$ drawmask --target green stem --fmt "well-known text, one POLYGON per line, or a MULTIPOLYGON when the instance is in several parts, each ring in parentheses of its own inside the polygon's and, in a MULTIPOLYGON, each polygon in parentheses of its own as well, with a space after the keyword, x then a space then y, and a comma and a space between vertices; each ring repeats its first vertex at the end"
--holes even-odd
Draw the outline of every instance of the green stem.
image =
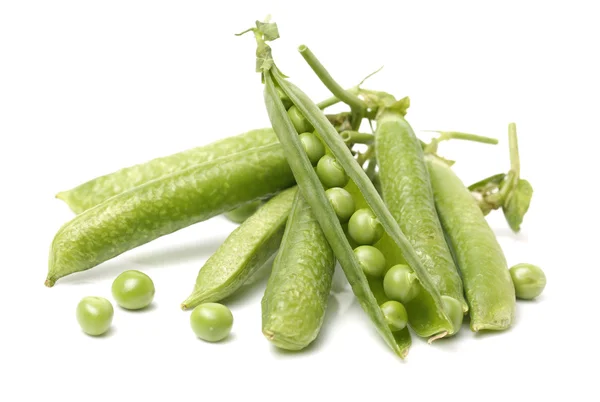
MULTIPOLYGON (((339 97, 333 96, 318 103, 317 102, 317 107, 322 110, 323 110, 329 107, 337 104, 342 101, 338 98, 339 97)), ((359 92, 359 88, 358 86, 354 86, 345 90, 347 92, 351 94, 358 94, 359 92)))
POLYGON ((353 129, 357 130, 360 126, 362 119, 364 118, 368 108, 367 104, 355 94, 346 90, 334 80, 330 73, 326 69, 312 52, 306 45, 301 45, 298 49, 300 53, 324 85, 329 89, 331 93, 341 101, 349 105, 353 113, 351 121, 353 129))
POLYGON ((429 130, 425 130, 425 132, 436 132, 440 134, 440 135, 437 139, 438 142, 454 139, 464 140, 495 145, 498 144, 498 139, 494 138, 461 132, 447 131, 429 130))
POLYGON ((363 166, 365 162, 373 157, 375 150, 373 146, 372 145, 368 147, 368 149, 363 153, 358 155, 357 159, 358 165, 363 166))
POLYGON ((367 133, 362 133, 355 131, 347 130, 341 132, 342 139, 349 145, 358 144, 365 144, 370 145, 374 140, 374 135, 367 133))
POLYGON ((517 137, 516 128, 516 123, 510 123, 508 128, 509 132, 509 148, 510 156, 511 170, 516 173, 517 179, 520 175, 520 159, 519 154, 517 137))

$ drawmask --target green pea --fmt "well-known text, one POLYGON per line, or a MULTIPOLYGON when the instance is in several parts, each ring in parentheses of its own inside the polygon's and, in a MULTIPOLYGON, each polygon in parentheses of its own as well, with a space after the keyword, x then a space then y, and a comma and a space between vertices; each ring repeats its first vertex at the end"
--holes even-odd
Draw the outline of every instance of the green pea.
POLYGON ((463 319, 464 315, 463 310, 462 303, 456 299, 450 296, 442 295, 441 297, 445 311, 448 317, 452 323, 456 333, 461 326, 463 319))
POLYGON ((419 291, 419 283, 417 278, 413 271, 407 265, 399 264, 390 268, 384 277, 383 283, 385 295, 389 298, 403 303, 407 303, 416 297, 419 291))
POLYGON ((533 299, 540 295, 546 286, 546 277, 543 271, 537 266, 525 263, 521 263, 511 267, 509 271, 515 288, 515 293, 517 298, 527 300, 533 299))
POLYGON ((210 342, 217 342, 226 338, 230 333, 233 323, 233 316, 230 310, 225 306, 219 303, 205 303, 197 306, 192 312, 190 318, 190 322, 192 329, 198 338, 210 342))
POLYGON ((383 235, 384 231, 383 227, 372 211, 368 208, 364 208, 356 211, 351 217, 348 224, 348 231, 353 240, 362 245, 371 245, 380 240, 383 235))
POLYGON ((310 132, 315 131, 311 125, 302 114, 297 107, 293 105, 287 111, 288 115, 292 122, 295 128, 298 133, 310 132))
POLYGON ((338 187, 334 187, 324 191, 335 212, 341 223, 347 222, 355 211, 355 204, 352 196, 347 190, 338 187))
POLYGON ((77 320, 81 328, 86 334, 94 336, 102 335, 110 328, 114 314, 114 310, 112 304, 106 298, 91 296, 83 298, 79 303, 76 310, 76 314, 77 320))
POLYGON ((386 321, 392 331, 399 331, 405 328, 407 324, 408 320, 408 314, 403 304, 393 300, 391 300, 384 303, 380 306, 383 313, 386 321))
POLYGON ((315 166, 318 162, 325 154, 325 148, 320 139, 313 133, 307 132, 300 134, 299 138, 313 166, 315 166))
POLYGON ((276 87, 276 90, 279 97, 282 102, 283 103, 286 110, 290 109, 293 105, 293 104, 289 98, 285 93, 280 87, 276 87))
POLYGON ((366 245, 367 246, 360 246, 354 249, 354 253, 365 274, 372 277, 382 277, 384 274, 386 266, 386 259, 382 252, 375 247, 366 245))
POLYGON ((148 275, 136 270, 129 270, 122 273, 113 281, 112 288, 112 294, 117 304, 123 308, 131 310, 137 310, 147 307, 153 300, 155 293, 155 289, 153 281, 148 275))
POLYGON ((256 200, 245 204, 224 214, 225 217, 232 222, 241 224, 258 210, 262 206, 263 202, 262 200, 256 200))
POLYGON ((335 158, 330 155, 324 155, 318 162, 316 169, 317 174, 321 182, 325 188, 340 187, 344 187, 349 183, 349 178, 345 171, 335 158))

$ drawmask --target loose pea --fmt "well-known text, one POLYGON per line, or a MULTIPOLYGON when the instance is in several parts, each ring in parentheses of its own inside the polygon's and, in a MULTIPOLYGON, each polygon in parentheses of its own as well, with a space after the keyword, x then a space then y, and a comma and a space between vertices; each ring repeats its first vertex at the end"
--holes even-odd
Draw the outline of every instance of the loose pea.
POLYGON ((390 268, 386 274, 383 281, 384 291, 388 298, 404 303, 411 301, 418 294, 419 286, 416 276, 410 268, 407 265, 399 264, 390 268))
POLYGON ((367 208, 363 208, 356 211, 349 220, 348 229, 350 235, 358 244, 365 245, 371 245, 380 240, 384 232, 384 228, 371 210, 367 208))
POLYGON ((318 162, 316 169, 317 174, 321 182, 326 188, 339 187, 344 187, 349 182, 349 178, 342 167, 335 158, 330 155, 324 155, 318 162))
POLYGON ((387 322, 389 326, 392 331, 399 331, 405 328, 407 324, 408 320, 407 312, 404 306, 400 303, 393 300, 391 300, 384 303, 380 306, 387 322))
POLYGON ((325 154, 325 147, 317 136, 312 133, 305 132, 305 133, 300 134, 299 138, 313 166, 315 166, 318 162, 325 154))
POLYGON ((525 263, 521 263, 511 267, 509 271, 515 288, 516 297, 520 299, 529 300, 533 299, 540 295, 546 286, 546 277, 543 271, 537 266, 525 263))
POLYGON ((442 295, 441 297, 445 311, 448 317, 452 323, 457 332, 461 325, 464 315, 463 310, 462 303, 456 299, 450 296, 442 295))
POLYGON ((333 208, 341 223, 347 222, 355 211, 355 204, 352 195, 346 190, 342 188, 337 187, 333 187, 325 191, 327 197, 333 208))
POLYGON ((219 303, 205 303, 197 306, 192 312, 190 316, 190 322, 192 329, 198 338, 210 342, 217 342, 226 338, 230 333, 233 323, 233 316, 230 310, 225 306, 219 303))
POLYGON ((298 133, 311 132, 314 130, 310 123, 309 123, 296 106, 291 106, 287 111, 288 115, 292 122, 295 128, 298 133))
POLYGON ((360 246, 354 249, 354 253, 360 264, 365 274, 372 277, 382 277, 385 271, 386 265, 385 257, 381 251, 374 247, 366 245, 368 246, 360 246))
POLYGON ((155 293, 155 289, 153 281, 148 275, 136 270, 129 270, 122 273, 115 279, 112 285, 112 294, 118 305, 126 309, 133 310, 141 309, 147 307, 153 300, 155 293))
POLYGON ((76 310, 77 321, 84 332, 89 335, 96 336, 104 334, 110 327, 113 319, 114 311, 112 304, 106 298, 91 296, 83 298, 79 303, 76 310))

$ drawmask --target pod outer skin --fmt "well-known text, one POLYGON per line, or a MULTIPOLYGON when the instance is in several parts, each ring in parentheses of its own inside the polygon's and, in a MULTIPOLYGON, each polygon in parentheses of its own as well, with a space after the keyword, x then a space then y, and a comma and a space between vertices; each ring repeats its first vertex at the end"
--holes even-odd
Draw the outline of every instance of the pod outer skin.
POLYGON ((269 196, 294 185, 294 178, 285 157, 283 150, 278 143, 223 157, 155 180, 113 197, 75 217, 58 231, 51 245, 48 274, 46 285, 51 287, 57 279, 73 273, 89 269, 124 252, 149 242, 157 238, 220 214, 252 200, 269 196))
POLYGON ((298 187, 293 187, 278 194, 267 202, 230 234, 226 240, 206 262, 199 272, 196 281, 193 292, 182 304, 182 309, 189 309, 206 302, 217 302, 231 295, 238 289, 277 252, 280 246, 286 225, 298 187))
POLYGON ((62 200, 76 213, 80 213, 101 203, 111 197, 141 185, 147 182, 178 171, 225 156, 252 148, 273 144, 277 142, 277 138, 272 128, 264 128, 250 131, 239 135, 226 138, 209 144, 151 160, 146 162, 121 169, 112 173, 95 178, 72 189, 58 193, 56 197, 62 200))
MULTIPOLYGON (((469 309, 464 297, 462 282, 451 253, 444 237, 444 233, 435 208, 434 198, 422 149, 419 142, 407 121, 397 113, 388 113, 378 120, 375 145, 383 197, 390 211, 402 230, 407 236, 425 268, 428 272, 440 294, 452 297, 462 304, 464 313, 469 309)), ((436 323, 426 314, 409 314, 412 319, 415 330, 423 336, 428 336, 438 331, 428 327, 436 323)), ((455 328, 452 334, 460 329, 455 328)))
POLYGON ((335 265, 334 254, 308 204, 298 191, 286 228, 280 249, 274 262, 273 269, 262 302, 262 330, 266 338, 278 347, 289 350, 300 350, 309 345, 317 336, 323 322, 330 292, 335 265))
POLYGON ((467 300, 470 308, 471 329, 476 332, 480 330, 503 330, 509 328, 514 318, 516 307, 515 291, 504 254, 494 234, 474 198, 450 167, 434 156, 427 156, 426 159, 438 212, 443 227, 453 251, 458 266, 461 272, 467 300))

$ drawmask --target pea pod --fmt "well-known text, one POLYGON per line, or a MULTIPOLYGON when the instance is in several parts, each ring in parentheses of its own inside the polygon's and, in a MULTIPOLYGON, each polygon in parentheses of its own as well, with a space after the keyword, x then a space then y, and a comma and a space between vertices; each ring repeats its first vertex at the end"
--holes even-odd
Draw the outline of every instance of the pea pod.
MULTIPOLYGON (((293 125, 286 113, 283 105, 277 97, 272 71, 265 71, 265 101, 270 120, 286 154, 289 163, 303 196, 311 207, 314 214, 343 269, 356 297, 363 308, 367 312, 384 339, 396 354, 403 358, 407 355, 410 341, 406 339, 408 332, 392 333, 374 296, 370 289, 368 281, 352 250, 337 216, 328 200, 322 185, 308 157, 304 151, 293 125)), ((347 147, 331 125, 314 104, 302 93, 278 75, 277 80, 278 84, 305 116, 315 127, 319 133, 330 128, 336 138, 341 142, 341 146, 345 151, 349 152, 347 147), (316 110, 311 110, 307 113, 307 104, 311 104, 316 110)), ((362 181, 369 178, 357 177, 362 181)), ((351 179, 357 179, 356 175, 351 179)), ((370 191, 375 192, 371 187, 370 191)))
POLYGON ((466 297, 470 307, 471 327, 472 331, 487 330, 501 330, 509 328, 514 318, 516 306, 515 291, 503 252, 476 201, 468 190, 447 164, 432 155, 427 155, 426 160, 431 180, 436 206, 442 225, 454 254, 462 276, 466 297))
POLYGON ((91 268, 122 253, 160 237, 227 211, 247 202, 273 194, 293 185, 294 179, 280 144, 273 144, 235 154, 192 167, 155 180, 113 197, 75 217, 58 231, 52 243, 49 259, 49 267, 46 285, 51 286, 61 277, 91 268))
POLYGON ((333 252, 309 206, 300 193, 297 192, 279 251, 274 262, 272 271, 262 301, 262 331, 266 338, 279 348, 290 350, 300 350, 306 347, 317 337, 323 322, 331 287, 335 264, 333 252))
MULTIPOLYGON (((385 202, 401 229, 407 236, 424 267, 441 295, 454 298, 462 304, 464 313, 469 309, 464 299, 462 283, 445 238, 435 207, 430 181, 421 146, 412 129, 400 112, 388 111, 378 116, 375 146, 379 170, 379 177, 385 202)), ((446 333, 453 334, 459 330, 461 326, 455 327, 437 312, 435 308, 431 308, 427 295, 421 292, 416 298, 405 304, 411 326, 418 335, 425 337, 446 333)))
POLYGON ((217 302, 231 295, 274 255, 280 246, 284 231, 286 222, 290 213, 297 188, 293 187, 278 194, 270 200, 232 232, 225 241, 209 259, 199 271, 193 292, 182 304, 182 309, 192 308, 201 303, 210 302, 217 302))
POLYGON ((205 145, 167 156, 154 159, 144 163, 124 168, 112 173, 95 178, 72 189, 58 193, 56 197, 64 201, 76 213, 80 213, 101 203, 109 198, 150 181, 175 172, 228 155, 249 149, 276 143, 277 139, 272 129, 264 128, 250 131, 246 133, 224 139, 205 145))

